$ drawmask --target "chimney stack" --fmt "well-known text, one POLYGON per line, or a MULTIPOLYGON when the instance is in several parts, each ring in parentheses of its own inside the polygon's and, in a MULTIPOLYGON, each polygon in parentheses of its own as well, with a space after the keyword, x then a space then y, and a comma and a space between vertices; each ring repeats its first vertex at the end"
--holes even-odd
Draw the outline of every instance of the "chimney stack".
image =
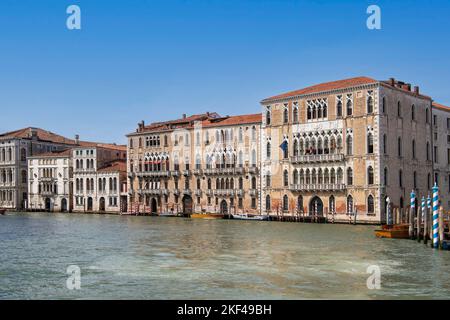
POLYGON ((389 81, 390 85, 393 86, 395 85, 395 78, 390 78, 389 81))
POLYGON ((414 86, 414 93, 417 95, 421 94, 419 92, 419 86, 414 86))
POLYGON ((186 119, 187 115, 185 114, 183 114, 182 117, 184 119, 186 119))
POLYGON ((139 124, 138 122, 138 130, 139 132, 143 130, 145 125, 145 123, 143 119, 139 124))
POLYGON ((75 144, 79 145, 79 138, 80 138, 78 134, 76 134, 75 137, 75 144))
POLYGON ((29 137, 34 139, 37 138, 38 134, 37 133, 37 129, 35 128, 30 128, 29 131, 29 137))

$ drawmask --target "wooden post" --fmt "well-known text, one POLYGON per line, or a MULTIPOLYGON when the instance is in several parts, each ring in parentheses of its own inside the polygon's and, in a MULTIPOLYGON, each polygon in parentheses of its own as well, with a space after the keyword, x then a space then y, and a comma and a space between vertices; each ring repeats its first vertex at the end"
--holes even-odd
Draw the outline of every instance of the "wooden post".
POLYGON ((429 229, 428 223, 429 225, 428 211, 426 206, 422 206, 423 210, 424 210, 422 214, 423 214, 424 220, 424 227, 423 238, 424 244, 427 244, 428 240, 428 233, 429 235, 428 227, 429 229))
POLYGON ((417 241, 420 242, 421 240, 421 209, 420 211, 418 207, 417 209, 416 220, 416 233, 417 241))
POLYGON ((443 213, 443 209, 441 206, 439 209, 439 244, 439 248, 442 249, 443 247, 444 236, 443 213))
POLYGON ((413 220, 414 214, 414 207, 410 207, 409 214, 409 238, 411 239, 415 238, 413 236, 414 229, 413 231, 414 222, 414 218, 413 220))

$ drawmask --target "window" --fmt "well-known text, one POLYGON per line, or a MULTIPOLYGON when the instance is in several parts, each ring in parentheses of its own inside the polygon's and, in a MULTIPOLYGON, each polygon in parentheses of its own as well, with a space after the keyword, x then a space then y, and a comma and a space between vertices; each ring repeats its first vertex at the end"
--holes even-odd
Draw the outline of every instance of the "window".
POLYGON ((412 158, 415 159, 416 159, 416 146, 414 138, 412 141, 412 158))
POLYGON ((243 198, 239 197, 241 198, 238 198, 238 206, 241 210, 243 207, 243 198))
POLYGON ((387 136, 385 133, 383 136, 383 153, 386 154, 387 154, 387 136))
POLYGON ((348 168, 347 171, 347 185, 353 185, 353 172, 351 168, 348 168))
POLYGON ((270 125, 271 123, 271 113, 269 109, 266 111, 266 125, 270 125))
POLYGON ((348 136, 347 137, 347 155, 352 155, 353 153, 353 140, 351 135, 350 135, 348 136))
POLYGON ((288 109, 289 108, 285 107, 283 115, 283 120, 284 124, 287 124, 289 120, 288 113, 288 109))
POLYGON ((271 146, 270 142, 268 142, 266 148, 266 158, 269 159, 271 158, 271 146))
POLYGON ((283 198, 283 211, 286 212, 289 210, 289 200, 287 195, 284 195, 283 198))
POLYGON ((388 170, 386 166, 384 169, 384 186, 387 186, 388 184, 388 170))
POLYGON ((373 91, 371 90, 372 91, 368 91, 367 104, 367 113, 369 114, 373 113, 374 108, 374 104, 373 91))
MULTIPOLYGON (((26 152, 25 148, 21 148, 20 153, 20 157, 21 161, 26 161, 26 152)), ((11 160, 11 155, 9 160, 10 162, 11 160)))
POLYGON ((399 187, 402 188, 403 188, 403 173, 401 169, 399 171, 399 179, 398 177, 399 181, 399 187))
POLYGON ((400 137, 398 137, 398 157, 402 157, 402 142, 400 137))
POLYGON ((271 176, 269 172, 266 176, 266 187, 270 187, 271 185, 271 176))
POLYGON ((450 163, 450 149, 447 149, 447 161, 449 165, 450 163))
POLYGON ((254 125, 252 128, 252 141, 256 141, 256 128, 254 125))
POLYGON ((342 117, 342 111, 343 105, 342 100, 342 96, 340 95, 341 96, 337 96, 336 111, 336 116, 338 117, 342 117))
POLYGON ((411 107, 411 120, 414 121, 415 119, 415 107, 414 103, 411 107))
POLYGON ((353 199, 351 195, 350 194, 347 198, 347 213, 353 213, 353 199))
POLYGON ((430 146, 429 142, 427 142, 426 147, 426 160, 429 161, 430 159, 430 146))
POLYGON ((332 194, 329 198, 329 212, 335 213, 336 212, 335 203, 335 198, 332 194))
POLYGON ((266 202, 265 204, 267 213, 268 212, 270 212, 271 208, 271 199, 269 195, 267 195, 266 198, 266 202))
POLYGON ((429 122, 429 110, 430 109, 426 108, 426 121, 427 125, 429 122))
POLYGON ((284 141, 282 145, 283 151, 283 159, 288 159, 289 155, 289 143, 286 141, 284 141))
POLYGON ((243 141, 243 131, 242 126, 240 129, 239 127, 239 131, 238 138, 240 143, 244 142, 243 141))
POLYGON ((372 167, 370 165, 367 170, 367 173, 368 185, 373 185, 374 183, 374 171, 372 167))
POLYGON ((374 213, 374 199, 372 195, 369 195, 367 199, 367 212, 370 213, 374 213))
POLYGON ((386 106, 386 99, 384 96, 382 99, 382 113, 385 114, 386 112, 385 108, 386 106))
POLYGON ((416 189, 417 189, 417 174, 415 170, 413 173, 413 188, 416 189))
POLYGON ((251 207, 252 209, 256 209, 256 198, 252 197, 251 200, 251 207))
POLYGON ((283 175, 283 181, 284 187, 288 187, 288 171, 286 170, 284 170, 283 175))
POLYGON ((431 188, 431 175, 432 174, 428 173, 427 178, 427 189, 430 190, 431 188))
POLYGON ((367 136, 367 150, 368 154, 373 154, 374 152, 373 138, 373 134, 371 133, 370 132, 367 136))
POLYGON ((450 118, 447 118, 447 129, 450 129, 450 118))
POLYGON ((347 95, 347 101, 346 105, 347 111, 347 116, 352 116, 353 110, 353 104, 352 100, 351 95, 347 95))
POLYGON ((400 101, 398 101, 397 106, 397 115, 400 119, 401 117, 401 105, 400 101))
POLYGON ((435 115, 433 115, 433 125, 436 126, 437 126, 437 116, 435 115))
POLYGON ((298 123, 298 107, 296 103, 294 103, 293 114, 293 121, 294 123, 298 123))
POLYGON ((438 147, 436 146, 434 146, 434 162, 437 163, 438 163, 438 147))

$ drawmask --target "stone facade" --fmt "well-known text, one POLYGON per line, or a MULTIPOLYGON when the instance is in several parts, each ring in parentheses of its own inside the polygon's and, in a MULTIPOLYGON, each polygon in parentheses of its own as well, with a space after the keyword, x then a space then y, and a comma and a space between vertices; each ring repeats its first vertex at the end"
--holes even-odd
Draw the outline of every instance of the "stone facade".
POLYGON ((126 190, 124 190, 122 182, 126 179, 126 146, 104 145, 95 145, 97 146, 79 147, 72 149, 73 183, 74 189, 73 204, 74 202, 73 212, 100 212, 119 213, 123 210, 126 210, 126 190))
POLYGON ((260 152, 261 114, 230 117, 221 117, 215 113, 207 113, 155 124, 147 126, 141 123, 135 133, 128 134, 128 181, 130 212, 191 214, 204 212, 211 213, 260 213, 260 152))
POLYGON ((39 211, 43 210, 53 212, 69 212, 73 209, 72 196, 72 163, 71 159, 72 153, 70 149, 52 152, 28 158, 29 178, 28 209, 33 211, 37 210, 39 211))

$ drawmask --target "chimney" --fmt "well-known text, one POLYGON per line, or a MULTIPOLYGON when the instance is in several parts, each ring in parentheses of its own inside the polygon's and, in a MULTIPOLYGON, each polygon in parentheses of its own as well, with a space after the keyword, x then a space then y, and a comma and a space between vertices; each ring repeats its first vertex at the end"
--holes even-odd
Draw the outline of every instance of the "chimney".
POLYGON ((389 80, 389 84, 392 86, 396 85, 395 84, 395 78, 390 78, 389 80))
POLYGON ((186 119, 186 114, 183 114, 182 117, 182 119, 186 119))
POLYGON ((419 92, 419 86, 414 86, 414 93, 417 95, 421 94, 419 92))
POLYGON ((35 128, 30 128, 29 131, 29 137, 35 139, 36 139, 38 135, 37 133, 37 129, 35 128))
POLYGON ((75 137, 75 144, 78 145, 79 145, 79 138, 80 138, 78 134, 76 134, 75 137))
POLYGON ((145 123, 143 119, 139 124, 138 122, 138 131, 142 131, 145 125, 145 123))

